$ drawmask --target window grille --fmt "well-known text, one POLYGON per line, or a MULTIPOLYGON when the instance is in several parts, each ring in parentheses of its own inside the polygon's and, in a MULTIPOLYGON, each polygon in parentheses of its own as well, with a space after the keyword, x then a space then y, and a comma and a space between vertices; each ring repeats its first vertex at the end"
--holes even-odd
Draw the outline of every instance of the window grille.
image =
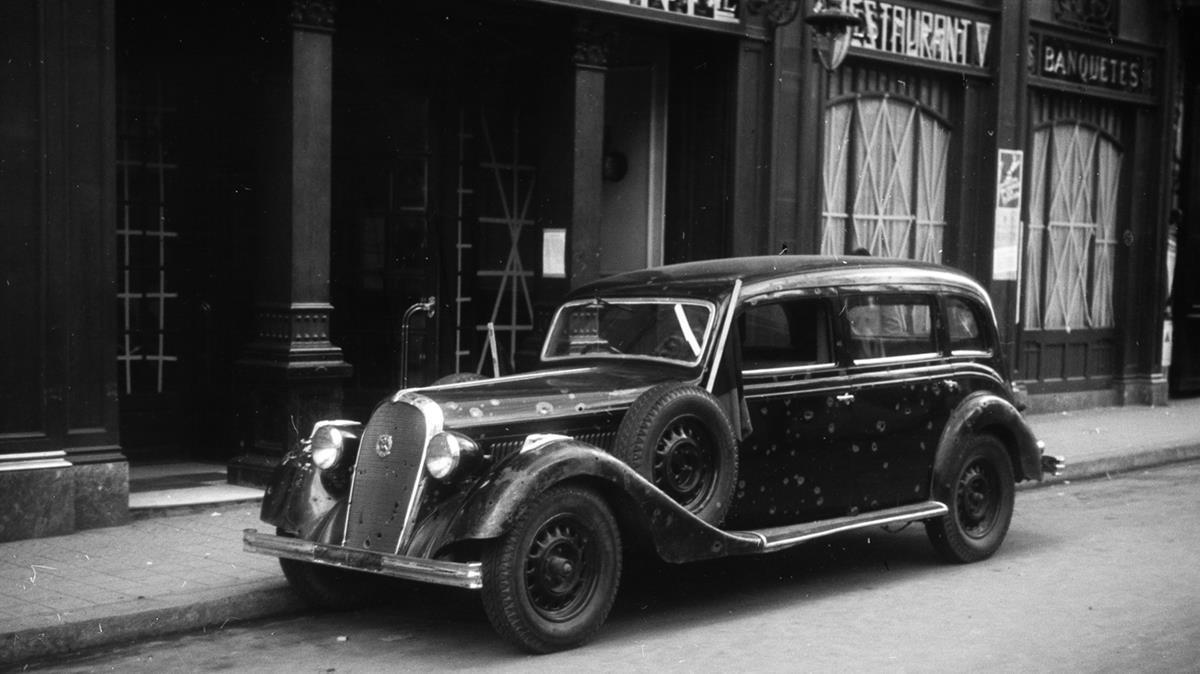
POLYGON ((1030 329, 1059 330, 1111 328, 1114 324, 1112 300, 1117 208, 1122 152, 1114 140, 1101 130, 1077 121, 1059 121, 1035 129, 1032 141, 1032 166, 1030 198, 1029 229, 1025 254, 1026 268, 1024 320, 1030 329))
POLYGON ((844 98, 827 107, 824 156, 821 252, 825 254, 843 254, 862 247, 875 256, 915 259, 940 263, 947 224, 945 216, 946 178, 950 139, 950 127, 919 103, 887 94, 844 98))

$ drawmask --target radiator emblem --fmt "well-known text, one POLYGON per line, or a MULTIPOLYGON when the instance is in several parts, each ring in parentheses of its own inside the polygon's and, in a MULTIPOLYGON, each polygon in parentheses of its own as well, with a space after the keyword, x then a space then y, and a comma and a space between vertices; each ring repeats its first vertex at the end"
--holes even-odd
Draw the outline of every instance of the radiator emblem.
POLYGON ((379 457, 384 458, 388 457, 392 451, 393 439, 390 434, 381 434, 377 440, 375 450, 379 457))

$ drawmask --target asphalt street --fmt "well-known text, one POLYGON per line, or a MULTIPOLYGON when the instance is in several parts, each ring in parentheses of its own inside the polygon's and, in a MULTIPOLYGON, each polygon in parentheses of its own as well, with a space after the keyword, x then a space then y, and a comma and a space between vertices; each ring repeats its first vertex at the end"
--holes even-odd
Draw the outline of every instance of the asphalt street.
POLYGON ((313 613, 290 619, 250 623, 28 666, 29 671, 107 672, 210 671, 336 672, 462 670, 610 672, 773 671, 1200 671, 1200 475, 1200 461, 1018 492, 1013 528, 1000 552, 990 560, 962 567, 938 562, 919 525, 897 533, 874 531, 842 536, 772 556, 676 566, 641 561, 627 574, 612 615, 596 640, 579 650, 539 657, 518 654, 494 635, 473 592, 405 585, 395 588, 397 600, 385 607, 344 613, 313 613))

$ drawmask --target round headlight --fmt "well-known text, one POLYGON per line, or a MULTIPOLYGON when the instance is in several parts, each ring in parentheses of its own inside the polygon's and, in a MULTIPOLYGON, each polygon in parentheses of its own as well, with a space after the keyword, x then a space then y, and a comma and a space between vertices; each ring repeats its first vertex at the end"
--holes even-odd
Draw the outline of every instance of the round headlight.
POLYGON ((311 438, 311 454, 313 462, 320 469, 327 470, 335 466, 341 457, 344 442, 342 431, 333 426, 327 425, 316 429, 311 438))
POLYGON ((431 477, 440 480, 445 480, 451 477, 460 467, 464 461, 478 452, 478 447, 474 441, 463 435, 448 431, 438 433, 431 439, 426 456, 425 467, 431 477))

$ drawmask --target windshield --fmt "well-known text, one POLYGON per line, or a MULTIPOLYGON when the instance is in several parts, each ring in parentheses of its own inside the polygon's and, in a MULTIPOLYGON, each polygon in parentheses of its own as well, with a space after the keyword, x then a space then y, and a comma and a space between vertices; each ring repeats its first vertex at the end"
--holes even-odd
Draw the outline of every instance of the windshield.
POLYGON ((693 365, 698 363, 711 330, 715 307, 709 303, 696 300, 648 299, 597 299, 570 301, 559 309, 550 328, 542 355, 544 361, 594 356, 650 358, 693 365))

